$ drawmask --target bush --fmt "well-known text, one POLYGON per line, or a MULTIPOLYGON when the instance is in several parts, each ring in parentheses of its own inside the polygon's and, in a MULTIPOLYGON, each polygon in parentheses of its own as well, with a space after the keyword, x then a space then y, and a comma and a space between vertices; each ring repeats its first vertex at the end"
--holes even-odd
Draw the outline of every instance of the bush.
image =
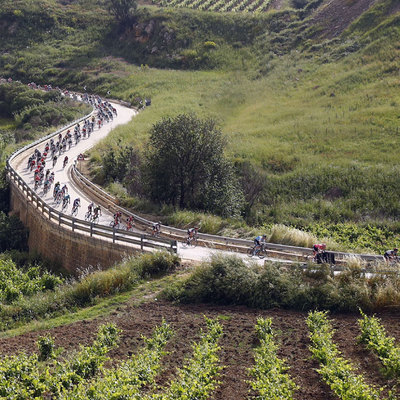
POLYGON ((178 256, 174 254, 167 252, 158 252, 151 254, 146 254, 140 257, 135 267, 138 271, 141 278, 153 278, 161 276, 174 271, 179 265, 180 260, 178 256))
POLYGON ((400 297, 395 295, 396 288, 400 288, 400 278, 395 270, 387 275, 381 274, 368 278, 355 262, 336 276, 332 275, 329 267, 312 265, 309 269, 304 270, 300 267, 292 264, 288 266, 266 262, 264 266, 253 265, 249 266, 241 259, 234 256, 225 257, 221 256, 214 256, 209 264, 205 263, 198 268, 187 278, 172 285, 163 292, 163 296, 170 301, 185 303, 210 302, 210 303, 243 305, 265 309, 276 307, 301 310, 324 309, 340 312, 354 312, 360 307, 367 310, 377 310, 387 306, 400 305, 400 297))

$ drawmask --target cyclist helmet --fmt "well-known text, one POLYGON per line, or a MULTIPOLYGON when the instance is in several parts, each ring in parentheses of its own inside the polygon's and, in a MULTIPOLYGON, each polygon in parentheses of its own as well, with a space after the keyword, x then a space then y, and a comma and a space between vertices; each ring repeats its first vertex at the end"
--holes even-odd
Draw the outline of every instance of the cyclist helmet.
POLYGON ((321 244, 321 249, 325 250, 326 248, 326 244, 324 243, 321 244))
POLYGON ((398 248, 394 248, 394 252, 398 252, 398 248))
POLYGON ((264 238, 266 238, 266 235, 264 234, 261 236, 264 238))

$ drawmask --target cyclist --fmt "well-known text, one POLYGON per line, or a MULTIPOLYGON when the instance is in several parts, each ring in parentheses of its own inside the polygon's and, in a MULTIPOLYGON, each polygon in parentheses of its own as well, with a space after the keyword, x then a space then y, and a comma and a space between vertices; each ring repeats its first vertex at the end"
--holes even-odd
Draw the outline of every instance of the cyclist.
POLYGON ((79 206, 80 208, 80 198, 76 198, 73 203, 72 212, 73 215, 78 209, 79 206))
POLYGON ((114 223, 113 221, 113 225, 114 227, 119 225, 121 221, 122 213, 120 212, 118 212, 113 215, 114 223))
POLYGON ((133 222, 134 218, 133 216, 129 216, 126 220, 126 229, 128 230, 132 229, 134 225, 133 222))
POLYGON ((54 187, 53 193, 53 197, 55 198, 57 194, 60 189, 60 182, 57 182, 54 187))
POLYGON ((63 167, 64 169, 67 164, 68 162, 68 156, 65 156, 63 164, 63 167))
POLYGON ((63 199, 62 208, 66 208, 67 206, 70 202, 70 196, 69 194, 65 194, 63 199))
POLYGON ((325 242, 320 244, 314 244, 313 247, 313 251, 314 261, 319 264, 324 263, 328 263, 335 264, 335 258, 334 253, 330 252, 326 252, 326 246, 325 242))
POLYGON ((197 227, 192 227, 187 230, 188 237, 188 241, 190 241, 197 237, 198 232, 199 228, 197 227))
POLYGON ((392 250, 388 250, 384 253, 384 257, 386 262, 389 263, 389 262, 397 259, 398 250, 399 249, 395 248, 392 250))
POLYGON ((260 235, 255 238, 254 241, 254 251, 259 251, 264 243, 266 242, 266 235, 264 234, 265 235, 260 235))
POLYGON ((53 160, 53 167, 56 165, 57 161, 57 155, 54 155, 53 160))
POLYGON ((100 206, 98 205, 94 208, 93 213, 93 221, 94 221, 100 217, 98 216, 101 216, 102 215, 100 206))
POLYGON ((94 210, 94 204, 95 203, 91 202, 88 207, 88 213, 91 214, 92 214, 92 213, 94 210))
POLYGON ((43 193, 44 192, 46 194, 50 188, 50 183, 48 179, 46 179, 44 183, 43 193))
POLYGON ((64 193, 62 194, 66 194, 68 191, 68 189, 65 183, 64 185, 61 189, 61 191, 64 193))
POLYGON ((161 228, 161 223, 159 220, 157 223, 153 223, 152 231, 152 235, 155 236, 160 234, 161 228))

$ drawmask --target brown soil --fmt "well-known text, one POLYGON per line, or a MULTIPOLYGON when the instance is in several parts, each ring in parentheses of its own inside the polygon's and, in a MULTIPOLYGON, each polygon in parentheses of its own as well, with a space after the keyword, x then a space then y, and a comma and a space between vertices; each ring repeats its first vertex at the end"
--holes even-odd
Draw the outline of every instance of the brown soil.
POLYGON ((322 27, 322 36, 328 38, 332 38, 341 34, 353 21, 359 17, 379 0, 328 0, 320 7, 319 7, 312 19, 312 23, 322 27))
MULTIPOLYGON (((123 330, 120 346, 110 354, 113 360, 123 359, 134 353, 141 342, 141 334, 150 335, 155 326, 160 324, 163 318, 173 325, 175 334, 169 343, 167 349, 170 353, 163 360, 164 369, 158 380, 158 384, 165 384, 174 376, 176 367, 181 366, 184 358, 191 354, 191 343, 199 337, 199 330, 205 327, 203 315, 211 317, 220 316, 225 331, 220 343, 221 347, 220 356, 224 368, 220 378, 221 383, 213 396, 214 400, 245 399, 249 391, 247 371, 253 362, 252 348, 257 345, 254 327, 258 316, 271 317, 281 343, 279 356, 285 358, 290 367, 290 374, 301 388, 295 395, 295 399, 332 400, 336 398, 321 380, 315 370, 318 366, 316 362, 310 359, 308 332, 305 322, 306 313, 277 310, 262 311, 239 307, 208 306, 202 305, 176 306, 163 302, 153 301, 137 307, 130 305, 120 307, 109 316, 91 321, 84 321, 52 329, 48 333, 55 337, 56 344, 63 347, 67 352, 78 348, 78 344, 89 344, 93 340, 98 324, 113 321, 123 330)), ((380 365, 376 357, 355 342, 359 331, 356 321, 359 315, 333 315, 333 324, 337 330, 335 339, 345 357, 349 358, 369 383, 384 387, 388 382, 379 371, 380 365)), ((46 332, 41 332, 23 334, 17 338, 0 339, 1 353, 8 354, 23 351, 35 351, 35 339, 46 332)), ((380 316, 390 334, 400 341, 400 315, 385 314, 380 316)))

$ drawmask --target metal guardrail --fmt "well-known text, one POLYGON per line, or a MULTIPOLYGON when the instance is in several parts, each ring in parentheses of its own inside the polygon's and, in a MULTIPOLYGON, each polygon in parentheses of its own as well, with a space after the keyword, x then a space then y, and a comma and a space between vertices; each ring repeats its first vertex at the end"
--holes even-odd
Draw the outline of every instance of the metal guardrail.
POLYGON ((29 201, 45 216, 51 221, 73 232, 81 232, 90 236, 102 239, 108 239, 115 243, 135 245, 142 250, 147 248, 156 249, 165 249, 177 254, 177 244, 176 240, 160 238, 155 238, 151 236, 122 230, 81 220, 67 215, 50 206, 37 195, 11 165, 11 162, 18 156, 30 149, 34 148, 40 144, 88 118, 92 115, 93 111, 91 113, 44 137, 14 152, 8 159, 6 163, 6 167, 8 179, 16 184, 19 189, 24 193, 29 201))
MULTIPOLYGON (((122 212, 126 215, 132 216, 136 222, 149 228, 152 228, 154 222, 132 213, 116 204, 117 199, 93 183, 83 175, 75 168, 73 172, 73 178, 76 184, 79 179, 81 188, 85 190, 100 199, 106 200, 113 210, 122 212)), ((211 247, 216 244, 227 247, 236 248, 237 251, 246 250, 255 243, 251 240, 233 238, 201 233, 198 233, 198 239, 211 247)), ((313 250, 309 248, 271 243, 265 243, 264 248, 272 252, 281 253, 283 255, 288 254, 301 256, 306 258, 313 255, 313 250)), ((332 252, 338 260, 344 260, 352 256, 356 256, 367 262, 380 262, 384 260, 383 256, 366 254, 358 254, 333 251, 332 252)), ((187 238, 187 231, 185 230, 165 225, 161 225, 161 231, 165 234, 183 238, 187 238)))

